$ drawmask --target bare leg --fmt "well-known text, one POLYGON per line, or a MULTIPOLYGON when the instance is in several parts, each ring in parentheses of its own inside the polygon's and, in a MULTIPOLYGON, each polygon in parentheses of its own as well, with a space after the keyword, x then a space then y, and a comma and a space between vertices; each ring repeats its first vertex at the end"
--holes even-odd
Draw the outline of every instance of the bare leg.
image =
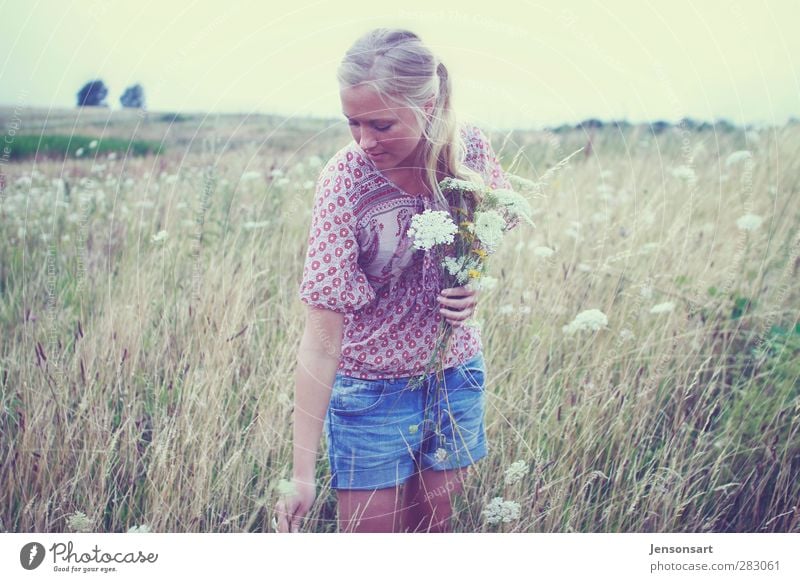
POLYGON ((450 531, 450 521, 452 513, 452 496, 463 493, 463 482, 470 469, 466 468, 441 471, 430 469, 415 473, 405 484, 403 504, 403 531, 418 532, 445 533, 450 531))
POLYGON ((403 485, 395 487, 373 490, 337 490, 337 494, 339 518, 339 531, 343 533, 372 533, 399 532, 402 524, 402 517, 401 504, 403 496, 403 485))

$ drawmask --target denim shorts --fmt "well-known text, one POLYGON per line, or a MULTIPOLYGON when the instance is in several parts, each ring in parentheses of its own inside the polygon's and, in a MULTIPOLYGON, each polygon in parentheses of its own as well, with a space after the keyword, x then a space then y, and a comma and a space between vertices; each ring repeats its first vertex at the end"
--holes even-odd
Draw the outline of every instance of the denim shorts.
POLYGON ((435 374, 429 374, 421 387, 412 390, 407 387, 409 377, 380 380, 367 380, 336 374, 323 429, 327 444, 333 489, 366 490, 394 487, 403 483, 418 470, 432 469, 443 470, 467 467, 487 455, 484 420, 485 406, 485 371, 483 353, 479 353, 465 363, 446 369, 436 388, 435 374))

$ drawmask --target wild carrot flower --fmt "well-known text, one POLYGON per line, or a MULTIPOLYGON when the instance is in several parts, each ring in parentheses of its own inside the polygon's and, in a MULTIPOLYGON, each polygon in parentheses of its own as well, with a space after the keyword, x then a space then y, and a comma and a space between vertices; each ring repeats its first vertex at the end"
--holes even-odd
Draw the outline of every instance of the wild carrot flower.
POLYGON ((513 501, 507 501, 500 497, 494 497, 483 511, 487 523, 492 524, 496 524, 501 522, 508 523, 519 518, 520 514, 520 504, 513 501))
POLYGON ((528 473, 528 466, 523 459, 511 464, 505 472, 505 484, 511 485, 518 482, 528 473))
POLYGON ((276 488, 280 496, 290 496, 296 493, 294 483, 285 479, 280 479, 277 484, 276 488))
POLYGON ((470 229, 481 242, 488 253, 494 252, 502 239, 504 230, 506 226, 506 221, 497 211, 489 210, 490 211, 476 212, 474 224, 470 229))
POLYGON ((67 520, 69 528, 73 531, 79 533, 87 533, 92 531, 94 524, 83 512, 79 511, 70 515, 67 520))
POLYGON ((459 230, 448 213, 444 211, 438 211, 426 210, 421 214, 416 215, 412 218, 411 225, 406 233, 413 238, 413 245, 416 249, 423 250, 429 250, 438 244, 451 244, 454 240, 454 236, 459 230))
POLYGON ((571 335, 579 331, 597 331, 607 326, 608 322, 607 316, 597 309, 589 309, 578 314, 570 324, 563 326, 562 331, 567 334, 571 335))
POLYGON ((763 222, 763 218, 757 215, 751 214, 746 214, 736 220, 736 225, 740 230, 751 231, 758 229, 763 222))
POLYGON ((128 529, 127 533, 152 533, 150 528, 147 524, 143 524, 138 526, 134 526, 128 529))
POLYGON ((726 162, 726 166, 731 166, 739 163, 745 160, 752 158, 752 153, 748 150, 740 150, 732 153, 727 157, 726 162))
POLYGON ((469 287, 477 291, 490 290, 497 286, 498 279, 487 275, 482 275, 479 279, 473 280, 469 282, 469 287))
POLYGON ((152 240, 153 243, 159 243, 163 241, 167 238, 168 234, 166 230, 162 230, 157 233, 158 234, 153 235, 152 240))
POLYGON ((661 303, 654 306, 650 309, 650 314, 656 314, 667 313, 673 311, 675 306, 673 302, 667 302, 661 303))
POLYGON ((672 170, 672 175, 680 179, 688 181, 692 181, 696 180, 696 175, 694 171, 691 167, 685 166, 678 166, 672 170))

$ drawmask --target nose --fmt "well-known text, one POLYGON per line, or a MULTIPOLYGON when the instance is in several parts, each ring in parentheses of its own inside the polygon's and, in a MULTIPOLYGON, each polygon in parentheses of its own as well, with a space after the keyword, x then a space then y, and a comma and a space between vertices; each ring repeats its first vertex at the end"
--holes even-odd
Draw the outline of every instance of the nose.
POLYGON ((377 141, 373 135, 369 132, 362 129, 360 137, 359 145, 363 150, 368 151, 374 149, 377 144, 377 141))

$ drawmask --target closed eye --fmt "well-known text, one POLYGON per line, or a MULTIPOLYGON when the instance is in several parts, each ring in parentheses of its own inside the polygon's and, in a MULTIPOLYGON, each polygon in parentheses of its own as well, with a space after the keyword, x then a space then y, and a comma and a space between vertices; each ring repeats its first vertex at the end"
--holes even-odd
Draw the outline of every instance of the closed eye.
MULTIPOLYGON (((373 125, 373 127, 377 130, 382 132, 384 131, 388 131, 392 126, 392 124, 390 124, 385 126, 381 126, 373 125)), ((351 121, 349 123, 350 126, 357 126, 358 124, 357 122, 351 121)))

